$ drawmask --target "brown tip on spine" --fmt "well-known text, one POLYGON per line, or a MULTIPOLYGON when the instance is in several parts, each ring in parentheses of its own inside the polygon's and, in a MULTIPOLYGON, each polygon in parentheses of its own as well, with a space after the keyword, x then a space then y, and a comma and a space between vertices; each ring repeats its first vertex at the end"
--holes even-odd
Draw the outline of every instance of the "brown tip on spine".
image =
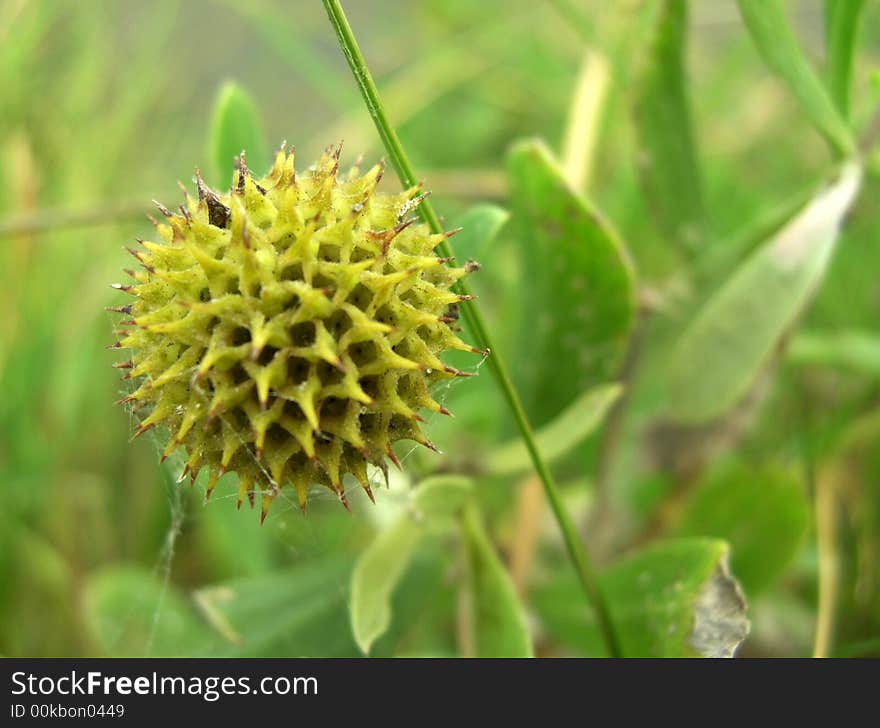
POLYGON ((261 511, 260 522, 260 526, 262 527, 265 521, 268 514, 268 509, 261 511))
POLYGON ((153 199, 152 202, 161 213, 167 218, 173 217, 173 213, 169 210, 157 200, 153 199))
POLYGON ((247 492, 247 495, 249 503, 250 508, 253 509, 255 502, 255 497, 253 489, 249 489, 247 492))
POLYGON ((132 315, 132 308, 133 304, 129 304, 122 306, 117 306, 105 307, 105 311, 128 315, 132 315))
POLYGON ((467 273, 471 273, 479 271, 481 269, 481 265, 476 261, 470 258, 465 264, 464 268, 467 273))
POLYGON ((118 283, 114 283, 109 285, 112 289, 122 291, 127 293, 131 293, 133 295, 137 295, 136 293, 132 293, 134 288, 134 286, 126 285, 118 283))
POLYGON ((134 271, 134 270, 127 268, 123 268, 123 272, 124 272, 130 277, 136 280, 136 275, 134 271))
POLYGON ((472 372, 467 372, 450 367, 445 367, 444 371, 456 377, 471 377, 476 375, 472 372))
POLYGON ((427 422, 426 421, 424 417, 417 413, 413 413, 412 418, 418 422, 423 423, 427 422))
POLYGON ((363 487, 367 495, 373 504, 375 505, 375 498, 369 485, 370 484, 365 484, 363 487))
POLYGON ((438 454, 443 454, 430 440, 424 439, 417 442, 428 449, 438 454))
POLYGON ((334 487, 342 504, 349 513, 351 513, 351 509, 344 491, 341 487, 341 485, 334 487))
POLYGON ((129 369, 133 368, 133 360, 128 360, 123 362, 116 362, 112 364, 112 367, 118 369, 129 369))
POLYGON ((456 235, 461 232, 464 228, 463 227, 459 227, 445 232, 444 236, 448 239, 456 235))
POLYGON ((123 405, 136 400, 136 398, 132 395, 128 395, 119 399, 114 402, 115 405, 123 405))
POLYGON ((402 471, 402 467, 400 462, 393 450, 390 444, 386 450, 386 454, 391 461, 397 468, 397 469, 402 471))
POLYGON ((454 415, 451 411, 446 408, 441 406, 438 410, 439 413, 446 416, 453 417, 454 417, 454 415))
POLYGON ((122 348, 122 347, 121 343, 117 341, 112 344, 108 345, 103 348, 106 350, 118 349, 122 348))
POLYGON ((467 294, 461 294, 457 296, 458 301, 463 302, 474 300, 477 298, 475 295, 467 294))
POLYGON ((146 425, 141 425, 136 431, 132 439, 132 440, 136 439, 154 427, 154 423, 146 425))

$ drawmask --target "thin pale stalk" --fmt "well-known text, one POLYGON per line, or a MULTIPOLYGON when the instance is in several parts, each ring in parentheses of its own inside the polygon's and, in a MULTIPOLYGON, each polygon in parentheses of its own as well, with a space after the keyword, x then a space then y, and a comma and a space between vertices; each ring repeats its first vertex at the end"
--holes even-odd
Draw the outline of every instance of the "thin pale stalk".
MULTIPOLYGON (((564 507, 555 482, 537 447, 532 429, 512 382, 504 360, 494 349, 488 328, 478 307, 472 303, 462 307, 464 317, 479 346, 493 353, 488 358, 488 364, 512 413, 531 458, 565 542, 568 554, 594 611, 608 653, 612 656, 621 656, 619 641, 611 620, 610 614, 584 546, 578 537, 573 522, 564 507)), ((328 16, 381 139, 403 186, 408 188, 417 185, 417 178, 393 126, 389 122, 377 88, 339 1, 335 0, 323 0, 328 16)), ((422 217, 433 233, 443 233, 443 228, 430 200, 424 200, 418 208, 422 217)), ((454 254, 447 240, 437 247, 443 256, 450 257, 454 254)), ((469 288, 464 281, 458 281, 457 292, 470 296, 469 288)))

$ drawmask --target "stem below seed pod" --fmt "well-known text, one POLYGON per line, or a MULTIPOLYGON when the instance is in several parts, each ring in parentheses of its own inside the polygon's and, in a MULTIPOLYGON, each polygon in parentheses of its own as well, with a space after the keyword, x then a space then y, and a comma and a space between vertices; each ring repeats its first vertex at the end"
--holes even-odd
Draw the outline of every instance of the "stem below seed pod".
MULTIPOLYGON (((554 480, 537 447, 533 431, 508 372, 506 365, 491 341, 487 326, 475 302, 462 308, 466 321, 482 348, 493 351, 487 362, 511 410, 565 541, 568 554, 593 609, 608 653, 615 658, 621 656, 621 648, 608 608, 584 545, 577 535, 573 522, 563 505, 554 480)), ((418 182, 411 165, 393 126, 389 122, 377 88, 343 10, 339 0, 322 0, 331 24, 335 31, 342 51, 348 62, 373 121, 404 188, 415 187, 418 182)), ((417 209, 434 234, 444 233, 437 215, 429 199, 425 199, 417 209)), ((454 256, 447 238, 437 247, 443 257, 454 256)), ((464 296, 471 297, 470 289, 462 279, 456 283, 455 290, 464 296)))

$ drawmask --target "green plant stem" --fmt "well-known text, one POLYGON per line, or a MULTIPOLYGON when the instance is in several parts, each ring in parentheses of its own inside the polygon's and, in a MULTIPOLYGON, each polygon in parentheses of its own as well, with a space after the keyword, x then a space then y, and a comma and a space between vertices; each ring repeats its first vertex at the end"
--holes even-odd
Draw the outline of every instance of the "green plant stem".
MULTIPOLYGON (((514 417, 563 536, 569 556, 592 606, 608 653, 615 658, 621 656, 620 644, 590 560, 568 513, 565 509, 553 478, 537 447, 533 431, 513 384, 503 359, 494 349, 485 321, 478 307, 474 303, 462 307, 464 317, 479 345, 492 353, 487 360, 490 368, 514 417)), ((381 139, 404 187, 414 187, 417 183, 417 179, 394 128, 389 122, 375 84, 339 0, 323 0, 328 16, 381 139)), ((443 229, 439 219, 429 200, 424 200, 419 207, 421 216, 433 233, 442 233, 443 229)), ((443 256, 451 257, 453 253, 448 241, 444 241, 438 248, 443 256)), ((471 295, 464 280, 458 282, 457 291, 464 295, 471 295)))

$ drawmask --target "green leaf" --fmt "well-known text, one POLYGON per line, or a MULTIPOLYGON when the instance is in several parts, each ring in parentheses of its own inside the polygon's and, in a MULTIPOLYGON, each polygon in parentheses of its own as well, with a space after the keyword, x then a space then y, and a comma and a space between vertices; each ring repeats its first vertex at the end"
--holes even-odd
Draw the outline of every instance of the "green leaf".
POLYGON ((207 631, 196 614, 172 585, 163 586, 160 580, 148 570, 130 567, 112 567, 89 576, 83 589, 85 620, 93 637, 103 653, 109 656, 193 656, 207 637, 207 631))
POLYGON ((834 0, 826 3, 828 47, 828 83, 831 96, 844 119, 850 119, 850 94, 855 50, 864 0, 834 0))
POLYGON ((463 508, 468 497, 474 492, 474 480, 465 476, 451 475, 439 475, 427 478, 419 482, 415 487, 413 493, 413 505, 419 518, 424 521, 441 518, 453 515, 463 508))
POLYGON ((475 657, 533 657, 533 651, 524 613, 512 583, 497 555, 483 526, 478 509, 474 506, 465 510, 462 522, 462 536, 466 555, 469 603, 470 607, 470 623, 474 637, 475 657))
POLYGON ((206 619, 213 627, 216 634, 214 639, 206 642, 201 652, 210 656, 287 657, 295 656, 316 657, 359 656, 358 651, 347 625, 347 585, 351 566, 348 558, 333 554, 325 557, 311 555, 296 566, 255 577, 239 579, 200 589, 195 595, 196 602, 206 619))
POLYGON ((637 93, 635 112, 636 127, 642 146, 639 157, 642 182, 659 223, 661 231, 670 238, 670 242, 686 250, 692 250, 704 243, 705 223, 702 185, 687 93, 685 54, 687 23, 687 3, 683 0, 665 0, 637 93))
POLYGON ((255 173, 261 175, 268 170, 269 158, 266 142, 263 135, 258 112, 252 99, 243 89, 233 82, 227 82, 221 87, 215 103, 210 135, 210 158, 214 166, 212 180, 215 186, 225 187, 232 176, 234 161, 244 149, 248 165, 255 173))
POLYGON ((633 272, 626 250, 610 226, 586 200, 571 190, 551 153, 541 141, 533 140, 518 143, 510 153, 508 164, 511 191, 512 223, 523 267, 521 279, 522 330, 519 343, 521 355, 513 358, 519 365, 516 375, 524 405, 538 427, 559 414, 573 399, 590 386, 613 377, 629 334, 635 306, 633 272))
MULTIPOLYGON (((555 418, 536 433, 536 442, 547 464, 551 464, 563 457, 598 428, 611 408, 623 392, 623 387, 615 382, 598 386, 585 392, 555 418)), ((495 476, 510 475, 530 470, 533 466, 529 453, 521 439, 517 438, 494 448, 483 457, 482 466, 487 473, 495 476)))
MULTIPOLYGON (((628 657, 731 656, 749 631, 744 598, 727 565, 728 547, 724 541, 705 539, 674 539, 650 547, 633 555, 601 574, 600 581, 622 644, 623 654, 628 657)), ((586 656, 601 656, 605 654, 603 643, 591 610, 584 602, 580 586, 574 574, 567 572, 549 584, 536 590, 532 597, 546 630, 564 645, 586 656)))
POLYGON ((812 366, 837 368, 873 377, 880 376, 880 336, 872 332, 853 330, 813 331, 800 333, 793 340, 787 352, 787 362, 800 366, 812 366))
POLYGON ((402 517, 391 526, 381 532, 359 558, 352 574, 350 611, 352 628, 356 642, 364 654, 368 654, 372 643, 386 631, 391 622, 391 596, 394 588, 402 577, 423 534, 423 529, 409 517, 402 517))
POLYGON ((806 115, 839 155, 848 156, 853 153, 855 146, 851 131, 818 77, 805 58, 785 16, 780 0, 737 0, 742 16, 759 52, 770 69, 784 80, 797 99, 806 115))
POLYGON ((687 504, 676 529, 676 535, 713 537, 727 540, 731 547, 731 567, 750 598, 772 585, 787 569, 796 555, 809 525, 810 507, 799 479, 781 468, 736 466, 725 470, 701 484, 687 504))
POLYGON ((461 259, 473 259, 479 262, 487 259, 487 252, 501 229, 510 217, 510 213, 502 207, 496 205, 483 203, 473 206, 456 219, 454 227, 463 228, 454 239, 456 255, 461 259))
POLYGON ((667 410, 672 418, 682 422, 697 423, 711 420, 724 414, 743 398, 811 298, 822 280, 837 239, 840 224, 859 188, 862 170, 850 163, 843 168, 838 180, 815 196, 813 200, 766 244, 750 256, 706 303, 680 339, 670 365, 667 410))
POLYGON ((426 479, 416 486, 413 493, 413 513, 404 514, 389 527, 380 532, 358 559, 352 574, 350 616, 355 640, 362 651, 367 655, 373 643, 387 631, 392 619, 391 598, 422 539, 432 527, 439 523, 449 525, 445 520, 461 509, 473 490, 473 481, 467 477, 443 475, 426 479))

